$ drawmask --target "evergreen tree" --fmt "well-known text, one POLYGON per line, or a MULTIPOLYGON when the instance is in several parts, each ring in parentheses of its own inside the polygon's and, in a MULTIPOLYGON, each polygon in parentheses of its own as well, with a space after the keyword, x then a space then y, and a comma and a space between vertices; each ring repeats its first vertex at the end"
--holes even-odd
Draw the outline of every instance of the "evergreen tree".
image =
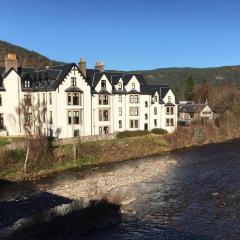
POLYGON ((193 80, 192 76, 190 76, 185 80, 184 85, 184 96, 185 100, 190 101, 194 100, 193 99, 194 84, 194 80, 193 80))

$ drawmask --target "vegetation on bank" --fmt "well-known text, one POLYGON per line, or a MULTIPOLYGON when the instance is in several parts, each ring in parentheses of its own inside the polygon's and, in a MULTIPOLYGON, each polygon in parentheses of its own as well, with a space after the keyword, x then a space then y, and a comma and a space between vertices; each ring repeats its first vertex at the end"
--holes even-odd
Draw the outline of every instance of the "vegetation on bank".
POLYGON ((79 142, 72 144, 57 146, 53 146, 49 147, 49 142, 41 142, 41 151, 39 151, 39 144, 38 140, 30 146, 28 169, 27 173, 24 174, 23 167, 26 151, 24 150, 9 150, 3 146, 0 150, 0 179, 13 180, 33 179, 51 173, 85 165, 96 164, 109 163, 145 157, 159 154, 176 149, 184 148, 193 146, 197 146, 210 143, 223 142, 229 139, 240 137, 239 133, 230 128, 227 129, 225 125, 221 125, 217 126, 214 122, 199 122, 187 127, 179 127, 175 133, 171 134, 154 134, 150 133, 143 136, 132 137, 92 142, 87 142, 83 143, 79 142))

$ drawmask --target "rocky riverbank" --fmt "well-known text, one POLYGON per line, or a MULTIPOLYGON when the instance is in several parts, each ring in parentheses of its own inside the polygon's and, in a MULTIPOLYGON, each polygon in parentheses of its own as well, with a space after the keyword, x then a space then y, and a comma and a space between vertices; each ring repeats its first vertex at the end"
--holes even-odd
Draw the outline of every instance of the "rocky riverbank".
POLYGON ((131 186, 139 182, 149 179, 158 175, 163 175, 167 174, 169 169, 175 166, 177 162, 172 156, 167 154, 161 157, 156 157, 146 158, 142 160, 128 161, 128 163, 121 163, 113 165, 109 171, 109 169, 93 168, 90 172, 84 173, 80 172, 74 172, 70 178, 57 179, 54 183, 38 183, 37 186, 41 190, 68 198, 78 200, 82 198, 86 200, 106 198, 111 201, 124 202, 128 202, 129 198, 133 198, 129 192, 131 186))
MULTIPOLYGON (((103 198, 109 204, 113 206, 125 206, 135 200, 135 195, 133 189, 134 184, 150 179, 158 175, 166 175, 170 169, 176 166, 177 162, 172 156, 167 154, 163 156, 147 158, 132 161, 117 163, 109 165, 94 167, 90 167, 87 169, 75 169, 68 172, 62 173, 32 182, 28 182, 12 184, 6 183, 0 186, 1 197, 0 202, 0 230, 4 228, 3 235, 6 232, 13 232, 17 229, 21 229, 21 226, 28 226, 32 219, 37 220, 36 225, 40 215, 52 216, 51 212, 63 204, 69 207, 72 203, 82 201, 83 207, 88 205, 93 200, 101 201, 103 198)), ((102 223, 109 227, 116 220, 112 216, 111 210, 109 218, 106 217, 107 224, 102 223)), ((25 230, 21 236, 25 236, 26 232, 25 230)), ((122 208, 122 212, 126 211, 122 208)), ((108 210, 105 214, 109 214, 108 210)), ((90 229, 94 229, 94 225, 90 229)))

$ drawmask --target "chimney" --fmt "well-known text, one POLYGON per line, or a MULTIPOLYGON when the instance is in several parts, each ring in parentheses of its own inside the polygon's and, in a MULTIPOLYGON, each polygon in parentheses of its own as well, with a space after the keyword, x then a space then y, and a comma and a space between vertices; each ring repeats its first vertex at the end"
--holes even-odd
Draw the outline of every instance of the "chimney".
POLYGON ((9 53, 5 55, 5 72, 7 72, 12 68, 14 68, 17 72, 18 70, 18 63, 17 58, 15 53, 9 53))
POLYGON ((86 62, 83 57, 82 59, 81 57, 79 64, 79 68, 86 79, 86 62))
POLYGON ((97 61, 95 67, 95 69, 101 71, 99 72, 104 72, 104 65, 103 61, 97 61))

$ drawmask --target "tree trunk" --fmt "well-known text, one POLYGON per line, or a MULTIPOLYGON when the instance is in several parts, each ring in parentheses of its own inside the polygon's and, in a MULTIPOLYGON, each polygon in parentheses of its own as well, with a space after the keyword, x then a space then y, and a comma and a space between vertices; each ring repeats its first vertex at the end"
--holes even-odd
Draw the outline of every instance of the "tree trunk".
POLYGON ((77 145, 74 139, 73 148, 73 154, 74 162, 76 165, 77 151, 77 145))
POLYGON ((28 172, 27 171, 28 160, 30 147, 30 141, 28 141, 28 144, 27 151, 24 163, 24 173, 28 172))

